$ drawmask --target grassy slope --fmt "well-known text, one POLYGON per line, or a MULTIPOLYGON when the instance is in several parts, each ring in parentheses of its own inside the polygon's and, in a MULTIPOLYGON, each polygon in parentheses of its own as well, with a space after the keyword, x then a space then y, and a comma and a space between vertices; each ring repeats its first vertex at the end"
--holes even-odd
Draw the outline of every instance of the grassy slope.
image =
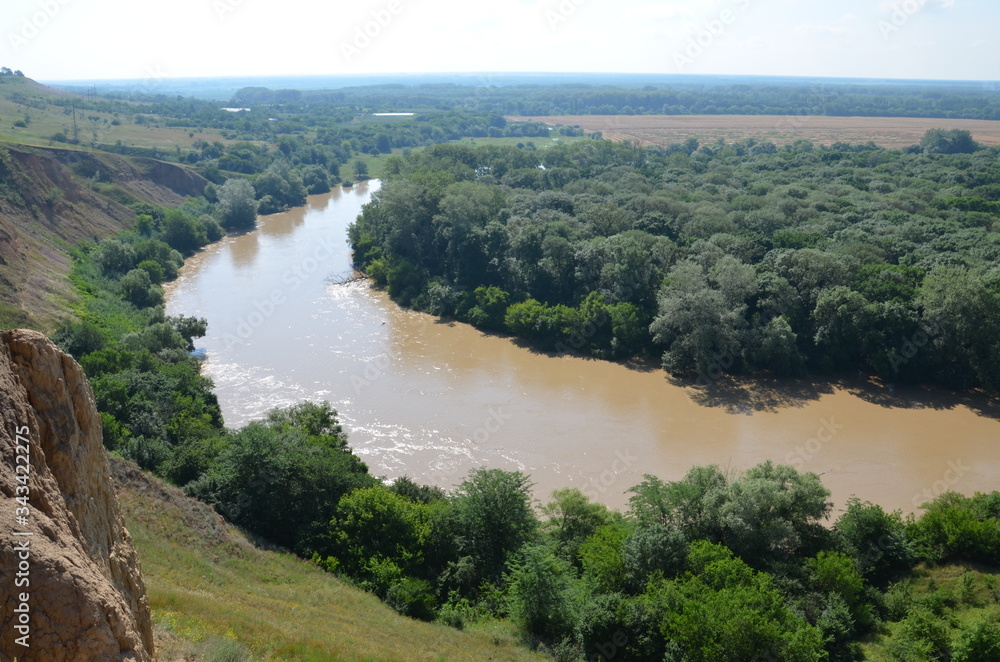
POLYGON ((241 533, 226 523, 208 507, 119 459, 111 460, 126 521, 138 551, 154 615, 160 660, 223 659, 296 660, 544 660, 520 647, 503 624, 477 625, 464 632, 445 626, 420 622, 400 616, 373 596, 353 588, 290 554, 258 548, 241 533))
MULTIPOLYGON (((57 101, 71 100, 80 96, 44 86, 28 78, 14 77, 1 77, 0 82, 0 140, 38 146, 53 146, 51 137, 59 131, 71 138, 73 134, 72 108, 56 105, 57 101), (29 119, 26 127, 14 127, 15 121, 29 119)), ((143 109, 143 104, 132 104, 132 112, 111 113, 76 109, 76 123, 80 146, 55 143, 69 149, 81 149, 95 141, 100 144, 113 145, 120 139, 124 145, 147 148, 154 147, 173 153, 179 145, 183 150, 190 150, 194 142, 199 139, 209 141, 222 140, 221 135, 213 131, 197 132, 181 127, 167 127, 155 122, 145 125, 136 124, 133 112, 143 109), (118 125, 111 124, 117 119, 118 125)), ((136 91, 155 94, 155 86, 136 91)))
MULTIPOLYGON (((61 143, 41 149, 37 147, 52 145, 48 137, 72 123, 72 116, 58 102, 80 97, 45 87, 27 78, 0 76, 0 146, 11 152, 6 170, 0 166, 0 327, 30 327, 50 332, 68 315, 76 299, 68 280, 71 247, 85 241, 110 235, 130 226, 135 216, 125 205, 138 201, 174 207, 195 190, 200 177, 179 166, 159 163, 150 159, 132 159, 61 143), (13 122, 29 118, 28 127, 15 127, 13 122)), ((81 143, 87 143, 97 130, 99 142, 108 142, 108 132, 119 134, 125 143, 173 150, 192 141, 186 131, 135 125, 132 116, 123 113, 117 126, 112 126, 113 114, 77 110, 77 121, 81 129, 81 143)))

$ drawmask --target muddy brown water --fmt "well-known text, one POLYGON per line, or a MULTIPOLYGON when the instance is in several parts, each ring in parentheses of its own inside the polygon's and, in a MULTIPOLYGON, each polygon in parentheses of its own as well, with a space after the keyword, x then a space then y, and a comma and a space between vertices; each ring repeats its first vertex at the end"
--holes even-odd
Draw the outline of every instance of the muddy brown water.
POLYGON ((477 465, 530 472, 542 501, 557 487, 574 486, 614 508, 627 505, 627 490, 649 472, 668 480, 681 478, 691 465, 714 463, 737 472, 769 459, 821 474, 838 508, 852 495, 911 513, 926 499, 949 488, 968 494, 1000 488, 1000 417, 986 400, 929 390, 815 382, 721 382, 709 389, 674 384, 664 372, 575 357, 546 355, 465 325, 402 309, 365 283, 331 284, 330 279, 351 273, 346 229, 379 184, 375 181, 309 199, 307 206, 261 218, 257 232, 227 238, 189 259, 167 293, 169 314, 197 315, 209 319, 208 336, 196 342, 208 353, 202 372, 214 380, 227 425, 239 426, 274 408, 307 399, 330 401, 339 411, 353 447, 376 475, 412 478, 451 489, 477 465))

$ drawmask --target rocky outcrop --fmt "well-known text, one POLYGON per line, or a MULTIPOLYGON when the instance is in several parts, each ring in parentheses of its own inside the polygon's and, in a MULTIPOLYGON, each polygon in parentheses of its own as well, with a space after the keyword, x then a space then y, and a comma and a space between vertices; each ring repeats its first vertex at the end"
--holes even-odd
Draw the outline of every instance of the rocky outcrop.
POLYGON ((149 606, 135 549, 126 530, 114 489, 101 437, 101 423, 90 387, 79 365, 39 333, 28 331, 1 331, 0 336, 0 612, 0 660, 60 662, 152 661, 153 641, 149 606), (30 474, 18 468, 19 456, 30 458, 30 474))

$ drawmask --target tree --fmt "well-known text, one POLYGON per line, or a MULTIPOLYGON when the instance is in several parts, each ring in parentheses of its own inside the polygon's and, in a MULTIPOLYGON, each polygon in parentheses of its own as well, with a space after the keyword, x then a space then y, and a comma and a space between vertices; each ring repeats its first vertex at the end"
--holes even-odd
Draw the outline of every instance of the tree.
POLYGON ((716 365, 731 366, 743 350, 741 329, 744 323, 745 304, 734 302, 733 295, 741 290, 735 285, 729 293, 713 288, 699 264, 688 261, 680 264, 673 269, 659 297, 659 313, 649 327, 654 341, 667 346, 663 356, 663 367, 671 372, 684 375, 710 375, 716 365))
POLYGON ((819 521, 827 516, 831 505, 827 500, 829 493, 814 473, 798 473, 793 467, 773 464, 769 461, 749 469, 741 476, 730 480, 715 466, 693 467, 682 480, 668 483, 647 474, 643 483, 633 488, 630 503, 631 512, 643 525, 665 524, 683 531, 690 540, 705 539, 726 545, 754 567, 766 566, 810 545, 823 532, 819 521))
POLYGON ((532 540, 538 530, 538 522, 532 507, 531 484, 527 476, 522 473, 480 468, 472 471, 467 479, 457 489, 455 499, 461 533, 460 550, 471 559, 476 577, 489 581, 498 581, 507 564, 524 544, 532 540))
POLYGON ((303 168, 302 178, 302 182, 309 194, 317 194, 328 193, 330 189, 329 177, 326 171, 321 167, 317 165, 311 165, 303 168))
POLYGON ((189 316, 181 315, 177 317, 168 317, 167 320, 186 342, 188 351, 194 351, 193 339, 203 337, 207 332, 208 324, 206 318, 200 318, 189 316))
POLYGON ((543 507, 542 512, 547 518, 543 528, 555 541, 568 560, 577 561, 580 545, 600 527, 608 523, 612 518, 611 512, 602 504, 590 502, 587 496, 577 488, 563 488, 553 492, 553 500, 543 507))
POLYGON ((335 556, 345 571, 354 576, 364 575, 373 562, 391 561, 406 574, 414 574, 423 563, 424 547, 430 534, 428 515, 424 507, 391 492, 384 487, 379 485, 354 491, 342 496, 323 538, 329 542, 324 548, 315 550, 322 556, 335 556))
POLYGON ((700 541, 693 544, 687 560, 689 572, 679 579, 651 584, 645 595, 658 612, 661 631, 668 643, 668 656, 662 659, 680 659, 692 661, 779 659, 805 662, 824 659, 823 641, 820 631, 790 610, 768 574, 754 571, 724 547, 700 541))
POLYGON ((851 556, 862 575, 867 581, 879 587, 884 586, 895 576, 909 568, 914 557, 913 546, 906 532, 901 512, 887 513, 879 505, 863 502, 854 497, 848 501, 846 510, 836 522, 834 528, 835 536, 840 549, 851 556))
POLYGON ((970 131, 958 129, 947 130, 941 129, 930 129, 925 134, 921 141, 920 145, 926 153, 941 154, 949 154, 972 153, 979 149, 979 144, 973 139, 970 131))
POLYGON ((176 210, 169 210, 162 222, 163 238, 171 247, 185 255, 189 255, 209 242, 204 226, 197 221, 176 210))
POLYGON ((963 268, 939 266, 930 271, 919 290, 918 301, 923 307, 923 320, 940 365, 939 374, 954 386, 967 387, 980 383, 993 390, 1000 390, 1000 345, 995 341, 1000 335, 1000 294, 987 285, 981 274, 963 268))
POLYGON ((625 586, 634 593, 641 593, 650 580, 658 578, 671 578, 679 574, 685 567, 688 550, 688 541, 682 530, 660 524, 636 528, 626 540, 622 549, 622 560, 625 573, 625 586))
POLYGON ((118 275, 126 273, 135 267, 138 258, 134 247, 117 239, 109 239, 102 241, 95 255, 96 261, 100 263, 107 275, 118 275))
POLYGON ((278 544, 293 548, 301 542, 309 543, 302 538, 312 524, 328 524, 341 497, 355 489, 372 486, 377 481, 367 474, 367 466, 348 451, 310 442, 307 433, 298 429, 276 429, 260 423, 251 423, 232 436, 231 441, 208 471, 185 488, 188 493, 212 504, 230 521, 253 531, 278 544))
POLYGON ((119 289, 123 298, 139 308, 143 308, 157 305, 163 302, 163 292, 161 288, 153 283, 148 272, 142 269, 133 269, 119 280, 119 289))
POLYGON ((234 178, 226 181, 223 186, 218 189, 218 201, 216 209, 223 227, 232 230, 249 230, 254 228, 257 215, 257 208, 254 187, 245 179, 234 178))
POLYGON ((952 662, 993 662, 1000 659, 1000 625, 992 621, 988 616, 983 615, 961 629, 952 644, 952 662))
POLYGON ((474 290, 475 304, 468 312, 467 317, 469 322, 480 328, 492 330, 498 330, 503 328, 509 295, 507 292, 496 286, 479 286, 474 290))
POLYGON ((576 608, 573 592, 575 574, 569 564, 546 546, 533 545, 525 548, 519 560, 513 564, 508 579, 509 588, 507 592, 511 615, 522 629, 547 641, 557 642, 572 635, 576 616, 576 608))

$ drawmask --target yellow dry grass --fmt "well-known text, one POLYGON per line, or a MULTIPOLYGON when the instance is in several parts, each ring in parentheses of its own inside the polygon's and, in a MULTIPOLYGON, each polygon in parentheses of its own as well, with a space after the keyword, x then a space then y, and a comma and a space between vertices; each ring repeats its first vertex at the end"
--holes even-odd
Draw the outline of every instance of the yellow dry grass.
POLYGON ((933 128, 969 130, 977 141, 988 146, 1000 145, 1000 121, 923 118, 892 118, 801 116, 669 115, 576 115, 572 116, 519 116, 506 118, 512 121, 539 121, 550 125, 580 126, 588 132, 601 131, 605 138, 618 141, 635 141, 642 145, 663 146, 695 138, 704 143, 711 143, 721 138, 728 143, 750 138, 782 145, 801 139, 811 140, 816 144, 828 145, 838 142, 854 143, 871 141, 882 147, 901 148, 919 143, 926 131, 933 128))

